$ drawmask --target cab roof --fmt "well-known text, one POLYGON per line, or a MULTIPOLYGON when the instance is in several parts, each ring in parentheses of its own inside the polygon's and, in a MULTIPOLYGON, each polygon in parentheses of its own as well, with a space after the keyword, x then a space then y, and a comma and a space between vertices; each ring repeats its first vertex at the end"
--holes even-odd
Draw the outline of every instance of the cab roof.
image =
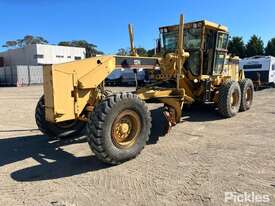
MULTIPOLYGON (((227 27, 220 24, 219 24, 205 20, 200 20, 202 21, 197 21, 185 23, 185 28, 199 28, 204 26, 208 28, 214 29, 215 30, 224 32, 228 32, 228 28, 227 27)), ((165 29, 172 30, 170 31, 175 30, 177 30, 179 25, 173 25, 169 26, 166 26, 160 27, 160 30, 165 29)))

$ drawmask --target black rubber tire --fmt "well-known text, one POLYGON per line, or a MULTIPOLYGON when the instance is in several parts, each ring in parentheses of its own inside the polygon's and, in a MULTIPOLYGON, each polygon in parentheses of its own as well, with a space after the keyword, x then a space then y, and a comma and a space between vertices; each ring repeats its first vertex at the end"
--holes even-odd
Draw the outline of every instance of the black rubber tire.
POLYGON ((240 87, 238 83, 239 82, 229 80, 229 81, 224 82, 221 86, 219 90, 218 105, 219 112, 223 117, 228 118, 235 116, 238 112, 240 107, 241 98, 241 94, 240 87), (234 91, 238 97, 238 99, 234 106, 231 105, 231 97, 234 91))
MULTIPOLYGON (((46 121, 45 116, 45 111, 44 96, 42 96, 39 100, 36 107, 35 114, 35 118, 38 128, 42 133, 46 135, 51 139, 63 139, 71 137, 74 137, 82 135, 86 125, 86 124, 87 123, 76 120, 73 124, 71 123, 70 122, 71 126, 67 126, 66 128, 59 126, 61 125, 56 124, 46 121)), ((67 123, 63 123, 61 124, 65 124, 67 123)))
POLYGON ((238 111, 242 112, 250 109, 251 106, 253 101, 254 93, 254 87, 253 83, 251 79, 244 79, 239 82, 241 91, 241 97, 240 110, 238 111), (246 95, 248 89, 251 89, 252 94, 251 95, 249 99, 249 102, 246 95))
POLYGON ((149 139, 150 132, 151 128, 151 115, 144 101, 140 100, 135 94, 129 93, 119 93, 108 97, 95 107, 94 111, 90 115, 89 120, 87 126, 87 139, 91 149, 99 159, 105 162, 110 164, 115 165, 122 163, 126 161, 135 158, 139 154, 146 144, 149 139), (141 121, 141 131, 137 137, 136 142, 128 148, 120 148, 116 146, 112 140, 111 132, 113 123, 118 115, 125 110, 131 110, 137 113, 141 121))

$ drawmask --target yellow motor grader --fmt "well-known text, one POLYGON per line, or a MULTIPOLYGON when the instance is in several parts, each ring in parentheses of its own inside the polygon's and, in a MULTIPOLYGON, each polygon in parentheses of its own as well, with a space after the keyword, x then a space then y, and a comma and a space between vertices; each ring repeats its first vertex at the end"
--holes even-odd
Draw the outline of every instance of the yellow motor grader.
POLYGON ((184 19, 181 15, 179 25, 161 27, 158 50, 161 57, 139 57, 134 47, 132 26, 129 26, 131 49, 131 56, 119 56, 113 55, 94 57, 69 63, 54 65, 46 65, 43 70, 44 80, 44 94, 37 104, 35 117, 38 127, 45 135, 55 138, 64 138, 80 134, 85 128, 89 145, 98 158, 110 164, 119 164, 137 156, 145 146, 150 134, 151 124, 151 115, 145 103, 164 103, 164 114, 170 126, 174 125, 179 122, 182 115, 183 104, 202 103, 212 103, 216 105, 221 115, 226 118, 232 117, 240 111, 248 110, 252 104, 254 88, 251 80, 245 79, 243 71, 239 69, 238 58, 227 56, 227 46, 229 37, 227 27, 207 21, 201 21, 184 24, 184 19), (137 89, 133 92, 111 93, 104 88, 104 81, 115 68, 125 68, 134 69, 145 68, 153 70, 154 83, 137 89))

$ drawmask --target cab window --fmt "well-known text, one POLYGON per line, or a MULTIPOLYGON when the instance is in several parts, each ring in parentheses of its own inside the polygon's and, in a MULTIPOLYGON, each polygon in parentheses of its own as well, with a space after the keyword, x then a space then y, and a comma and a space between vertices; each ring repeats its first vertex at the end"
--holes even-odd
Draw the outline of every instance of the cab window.
POLYGON ((195 50, 200 49, 201 45, 201 36, 202 30, 199 28, 191 28, 193 29, 188 29, 184 31, 184 48, 186 48, 188 50, 195 50))
POLYGON ((217 45, 217 49, 222 49, 226 50, 227 48, 228 41, 229 35, 226 33, 222 33, 218 32, 217 45))
POLYGON ((165 53, 174 52, 175 52, 177 48, 178 32, 176 31, 169 31, 171 32, 163 33, 163 44, 165 52, 165 53))
MULTIPOLYGON (((187 50, 193 50, 200 49, 201 45, 201 35, 202 31, 201 28, 193 28, 191 29, 185 29, 184 34, 184 48, 187 50)), ((178 31, 170 31, 168 32, 164 32, 162 33, 163 43, 164 48, 166 53, 171 52, 175 52, 177 48, 178 36, 178 31)))
POLYGON ((217 36, 216 45, 216 50, 214 62, 213 74, 216 75, 218 75, 222 73, 224 67, 225 59, 227 51, 227 48, 229 36, 228 33, 218 32, 217 36))
MULTIPOLYGON (((193 75, 198 75, 200 74, 201 64, 201 51, 200 51, 202 39, 202 29, 200 28, 189 28, 184 30, 184 47, 185 51, 189 52, 190 56, 187 60, 185 66, 193 75)), ((177 48, 178 36, 178 30, 174 30, 176 31, 163 32, 165 31, 162 32, 163 45, 165 53, 174 52, 175 52, 177 48)))

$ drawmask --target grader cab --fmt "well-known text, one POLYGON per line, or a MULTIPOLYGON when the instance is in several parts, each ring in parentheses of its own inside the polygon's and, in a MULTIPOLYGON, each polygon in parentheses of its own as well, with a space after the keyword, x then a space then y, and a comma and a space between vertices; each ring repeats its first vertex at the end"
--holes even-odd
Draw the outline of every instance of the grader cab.
MULTIPOLYGON (((227 47, 229 36, 227 32, 227 28, 223 26, 213 23, 206 21, 199 21, 186 24, 184 31, 184 49, 189 52, 190 55, 186 62, 185 66, 186 70, 188 70, 192 76, 211 75, 220 75, 223 70, 224 65, 227 52, 227 47)), ((169 53, 177 51, 178 33, 178 26, 168 26, 166 27, 161 27, 160 31, 163 42, 163 48, 165 53, 169 53)))
POLYGON ((170 127, 180 122, 183 104, 202 103, 211 103, 217 106, 221 115, 227 118, 235 115, 240 111, 248 110, 251 106, 253 98, 253 84, 251 80, 245 79, 243 73, 238 66, 238 58, 232 58, 227 55, 228 32, 226 27, 206 21, 202 21, 185 24, 183 16, 181 16, 179 25, 162 27, 160 29, 162 44, 162 48, 158 48, 162 57, 139 57, 134 47, 132 26, 129 27, 131 47, 131 56, 108 56, 94 57, 69 63, 44 66, 44 94, 39 101, 36 108, 36 123, 42 132, 52 138, 63 138, 78 135, 85 129, 89 145, 98 158, 110 164, 119 164, 137 156, 146 144, 149 137, 151 125, 151 115, 145 103, 157 102, 163 103, 165 116, 170 127), (111 93, 104 88, 104 81, 115 68, 127 68, 131 69, 146 68, 153 70, 160 67, 160 72, 153 73, 154 83, 137 89, 133 92, 111 93))

